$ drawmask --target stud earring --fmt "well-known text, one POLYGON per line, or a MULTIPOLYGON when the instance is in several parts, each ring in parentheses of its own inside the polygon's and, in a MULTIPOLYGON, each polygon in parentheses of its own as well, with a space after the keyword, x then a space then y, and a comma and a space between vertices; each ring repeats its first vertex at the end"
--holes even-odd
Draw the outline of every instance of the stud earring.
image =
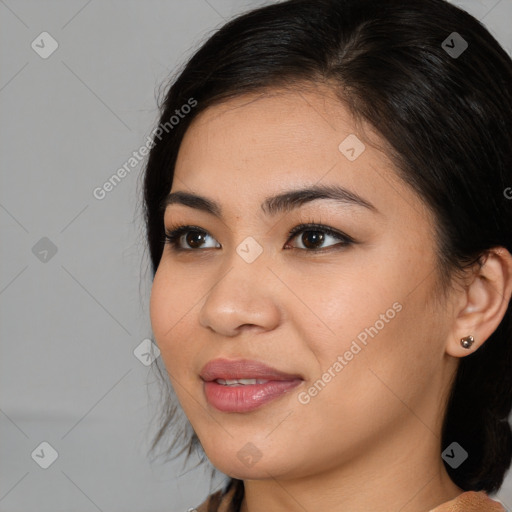
POLYGON ((474 337, 470 335, 462 338, 461 338, 460 342, 463 348, 468 349, 471 347, 474 341, 474 337))

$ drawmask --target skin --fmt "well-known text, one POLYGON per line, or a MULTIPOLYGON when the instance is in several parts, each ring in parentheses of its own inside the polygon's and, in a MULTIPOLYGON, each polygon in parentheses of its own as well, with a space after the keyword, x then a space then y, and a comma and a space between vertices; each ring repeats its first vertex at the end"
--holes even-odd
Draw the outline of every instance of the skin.
POLYGON ((381 149, 386 145, 367 125, 356 123, 345 106, 325 86, 316 86, 297 92, 282 90, 239 97, 200 113, 187 131, 179 152, 172 190, 197 193, 221 204, 223 218, 178 203, 167 206, 164 219, 166 229, 175 224, 195 224, 208 233, 204 248, 194 249, 181 237, 182 252, 176 252, 166 243, 153 285, 149 309, 154 335, 177 396, 213 465, 228 475, 245 480, 244 512, 327 510, 334 512, 382 511, 424 512, 464 492, 449 479, 440 456, 440 435, 446 397, 460 358, 477 349, 499 325, 511 293, 512 258, 505 249, 491 253, 486 264, 443 294, 439 286, 433 218, 425 204, 398 177, 391 161, 381 149), (296 389, 249 413, 224 413, 208 404, 199 375, 205 363, 218 357, 255 359, 284 372, 300 374, 304 380, 296 389), (327 199, 315 200, 283 214, 266 215, 259 206, 267 196, 312 184, 336 184, 351 190, 373 205, 375 210, 327 199), (397 302, 402 309, 365 345, 307 405, 299 402, 298 395, 310 388, 365 329, 371 326, 397 302), (345 246, 328 234, 317 250, 306 248, 307 232, 288 238, 289 229, 307 221, 323 224, 351 236, 357 243, 345 246), (350 134, 355 134, 367 147, 355 161, 349 161, 337 147, 350 134), (235 252, 238 245, 251 235, 264 250, 256 260, 249 264, 235 252), (236 454, 250 441, 262 457, 252 465, 244 464, 236 454), (461 348, 459 338, 472 334, 476 340, 470 351, 461 348))

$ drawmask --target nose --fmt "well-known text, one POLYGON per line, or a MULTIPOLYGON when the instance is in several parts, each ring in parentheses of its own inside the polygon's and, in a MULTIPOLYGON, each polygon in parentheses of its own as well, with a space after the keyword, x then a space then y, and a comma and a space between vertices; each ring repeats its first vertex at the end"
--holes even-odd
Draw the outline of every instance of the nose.
POLYGON ((199 313, 199 321, 202 326, 209 329, 222 336, 233 337, 247 329, 266 331, 276 328, 282 319, 278 301, 279 293, 279 282, 274 275, 267 267, 267 262, 259 259, 251 263, 247 263, 236 254, 230 261, 230 267, 213 285, 208 292, 199 313))

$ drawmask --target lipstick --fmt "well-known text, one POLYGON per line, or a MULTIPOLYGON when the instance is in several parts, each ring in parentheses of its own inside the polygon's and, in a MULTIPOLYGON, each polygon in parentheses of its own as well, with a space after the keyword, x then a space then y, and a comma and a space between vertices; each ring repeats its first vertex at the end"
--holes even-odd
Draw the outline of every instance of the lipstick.
POLYGON ((207 402, 215 408, 223 412, 235 412, 239 413, 252 411, 280 397, 300 384, 304 380, 300 375, 283 372, 257 361, 242 359, 236 360, 216 359, 206 364, 201 371, 200 376, 204 382, 204 390, 207 402))

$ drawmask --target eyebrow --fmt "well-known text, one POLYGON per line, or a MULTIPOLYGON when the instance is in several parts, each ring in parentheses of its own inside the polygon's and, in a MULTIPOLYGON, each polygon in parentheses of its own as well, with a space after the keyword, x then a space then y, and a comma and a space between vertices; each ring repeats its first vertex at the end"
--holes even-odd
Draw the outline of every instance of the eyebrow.
MULTIPOLYGON (((266 198, 261 205, 263 212, 269 215, 288 212, 306 203, 317 200, 324 199, 334 200, 343 205, 356 205, 370 210, 374 212, 378 212, 377 208, 372 204, 355 193, 337 185, 318 185, 310 187, 288 191, 266 198)), ((160 209, 165 210, 170 204, 179 204, 203 211, 211 214, 222 219, 222 208, 218 203, 211 199, 195 194, 183 191, 177 191, 171 193, 163 199, 160 209)))

